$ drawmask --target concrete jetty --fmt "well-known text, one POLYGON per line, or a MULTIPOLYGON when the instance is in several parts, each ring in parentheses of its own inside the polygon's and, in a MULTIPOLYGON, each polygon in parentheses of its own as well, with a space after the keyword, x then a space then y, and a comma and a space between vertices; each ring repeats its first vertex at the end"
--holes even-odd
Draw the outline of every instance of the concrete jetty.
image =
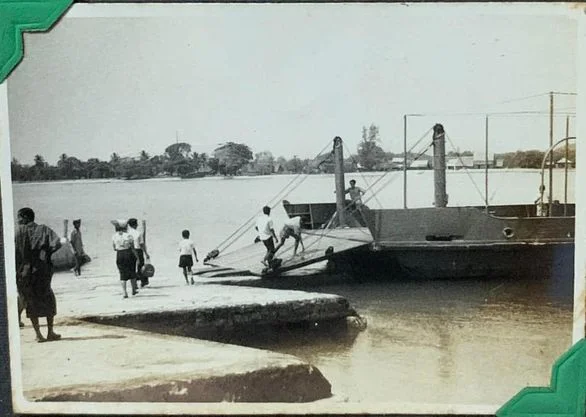
POLYGON ((156 277, 136 296, 123 300, 117 277, 98 275, 88 266, 79 279, 68 273, 57 273, 52 280, 58 303, 56 330, 64 337, 58 342, 36 343, 30 323, 20 330, 24 397, 36 401, 129 401, 145 402, 164 401, 206 402, 227 401, 250 402, 306 402, 329 397, 331 393, 330 384, 319 370, 295 357, 259 349, 210 341, 219 334, 241 331, 252 333, 258 328, 306 323, 343 323, 355 313, 346 299, 336 295, 219 284, 202 278, 193 285, 186 285, 177 278, 156 277))
POLYGON ((22 333, 23 384, 26 398, 36 401, 146 402, 307 402, 331 396, 331 385, 316 368, 292 356, 261 350, 182 337, 161 335, 116 327, 81 324, 59 327, 64 339, 57 342, 35 343, 33 329, 25 329, 22 333))

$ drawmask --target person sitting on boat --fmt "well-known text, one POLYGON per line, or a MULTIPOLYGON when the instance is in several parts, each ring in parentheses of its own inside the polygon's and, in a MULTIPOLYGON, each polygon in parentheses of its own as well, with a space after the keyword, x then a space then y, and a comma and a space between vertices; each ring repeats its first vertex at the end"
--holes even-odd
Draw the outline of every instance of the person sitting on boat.
POLYGON ((285 221, 285 223, 282 228, 279 235, 280 239, 280 243, 276 246, 273 252, 273 256, 284 245, 286 240, 290 237, 294 237, 295 241, 293 256, 296 256, 299 244, 301 244, 302 252, 306 251, 305 250, 301 234, 301 228, 300 223, 302 217, 296 216, 285 221))
POLYGON ((366 192, 361 188, 356 186, 356 180, 350 180, 349 184, 351 184, 349 188, 345 190, 344 194, 349 194, 351 199, 351 204, 350 202, 349 208, 353 210, 356 209, 360 210, 362 206, 362 196, 366 192))
POLYGON ((260 240, 262 240, 267 250, 265 256, 261 262, 268 267, 268 262, 272 257, 272 255, 275 249, 274 242, 278 240, 273 226, 273 221, 270 216, 271 209, 267 206, 263 206, 263 215, 257 219, 255 228, 258 232, 260 240))

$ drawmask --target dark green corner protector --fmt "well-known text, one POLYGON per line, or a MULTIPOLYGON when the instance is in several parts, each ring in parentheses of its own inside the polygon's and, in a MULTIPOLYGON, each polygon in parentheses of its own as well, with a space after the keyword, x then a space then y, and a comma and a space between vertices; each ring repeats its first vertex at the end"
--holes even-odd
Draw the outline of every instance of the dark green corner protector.
POLYGON ((0 83, 4 81, 21 60, 23 56, 23 44, 22 33, 25 31, 46 31, 52 26, 67 9, 72 4, 73 0, 0 0, 0 83))
POLYGON ((552 367, 551 387, 529 387, 522 390, 496 412, 497 417, 584 417, 586 413, 586 340, 582 339, 559 358, 552 367))

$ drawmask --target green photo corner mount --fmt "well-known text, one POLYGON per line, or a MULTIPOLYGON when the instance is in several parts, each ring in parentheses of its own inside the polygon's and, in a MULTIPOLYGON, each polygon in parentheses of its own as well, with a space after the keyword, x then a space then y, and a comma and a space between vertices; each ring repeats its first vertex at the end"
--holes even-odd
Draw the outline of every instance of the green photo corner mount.
POLYGON ((527 387, 522 390, 497 411, 496 417, 584 417, 586 413, 586 340, 582 339, 578 342, 559 358, 552 367, 551 387, 527 387))
POLYGON ((23 41, 22 36, 24 31, 46 31, 54 24, 73 2, 73 0, 0 0, 0 84, 4 81, 21 60, 23 56, 23 41))

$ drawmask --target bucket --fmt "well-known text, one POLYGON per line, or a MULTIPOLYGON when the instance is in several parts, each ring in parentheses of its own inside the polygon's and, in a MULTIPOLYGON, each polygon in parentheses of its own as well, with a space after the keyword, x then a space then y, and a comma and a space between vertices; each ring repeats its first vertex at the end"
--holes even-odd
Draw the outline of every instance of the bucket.
POLYGON ((150 278, 154 276, 155 271, 155 267, 152 264, 148 263, 150 264, 146 264, 142 267, 141 272, 144 277, 150 278))

